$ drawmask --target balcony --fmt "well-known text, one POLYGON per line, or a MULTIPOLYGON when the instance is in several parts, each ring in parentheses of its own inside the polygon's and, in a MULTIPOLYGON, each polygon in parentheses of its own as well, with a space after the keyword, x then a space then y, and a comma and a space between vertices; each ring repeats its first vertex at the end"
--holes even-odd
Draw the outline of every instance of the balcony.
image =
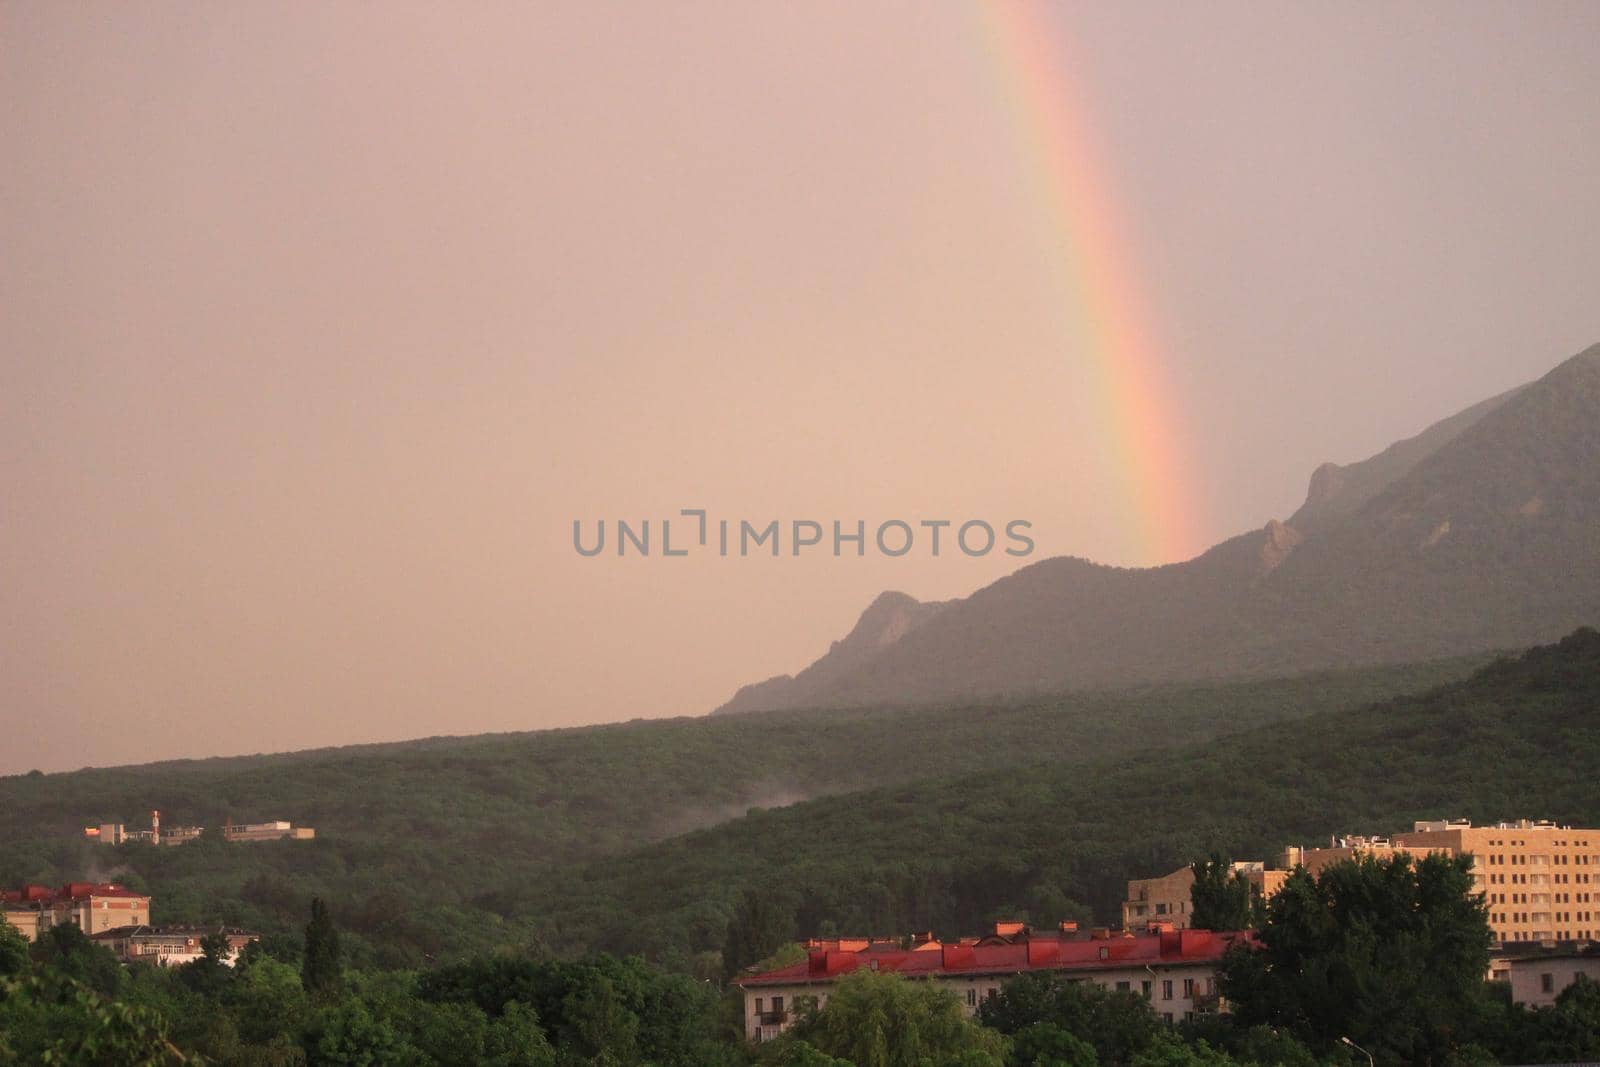
POLYGON ((758 1022, 764 1026, 781 1026, 787 1023, 790 1013, 786 1010, 760 1012, 758 1016, 758 1022))

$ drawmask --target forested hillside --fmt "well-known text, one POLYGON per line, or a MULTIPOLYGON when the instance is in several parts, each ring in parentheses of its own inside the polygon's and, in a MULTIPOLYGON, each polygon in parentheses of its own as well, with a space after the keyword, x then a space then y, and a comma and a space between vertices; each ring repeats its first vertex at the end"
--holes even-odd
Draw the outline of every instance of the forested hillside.
POLYGON ((1187 747, 1111 752, 1090 764, 1043 762, 885 788, 764 812, 594 864, 559 880, 515 893, 504 901, 506 912, 534 915, 557 944, 646 951, 665 960, 721 951, 726 933, 718 918, 736 914, 740 944, 774 943, 788 937, 832 931, 879 935, 920 929, 955 936, 1001 915, 1048 923, 1067 917, 1113 920, 1128 877, 1155 875, 1216 850, 1240 858, 1267 858, 1287 844, 1317 845, 1333 833, 1387 833, 1422 818, 1463 817, 1479 822, 1526 816, 1595 826, 1600 816, 1594 769, 1600 765, 1600 633, 1587 629, 1429 692, 1293 721, 1251 725, 1222 740, 1198 738, 1187 747))
MULTIPOLYGON (((156 922, 222 920, 277 934, 298 933, 313 894, 330 900, 354 959, 404 965, 545 938, 568 949, 586 938, 625 939, 631 918, 601 911, 570 927, 571 915, 547 924, 524 907, 577 865, 765 808, 864 788, 978 771, 1006 775, 1036 763, 1062 768, 1142 753, 1425 688, 1467 674, 1481 659, 1252 682, 1071 695, 1038 703, 680 720, 233 759, 217 759, 0 779, 0 885, 113 877, 154 893, 156 922), (317 828, 316 841, 233 845, 205 838, 174 849, 132 844, 111 848, 84 842, 81 828, 109 820, 144 826, 150 808, 159 808, 166 826, 282 818, 317 828)), ((694 944, 721 938, 728 914, 713 894, 694 944)), ((689 943, 674 933, 662 945, 689 943)))

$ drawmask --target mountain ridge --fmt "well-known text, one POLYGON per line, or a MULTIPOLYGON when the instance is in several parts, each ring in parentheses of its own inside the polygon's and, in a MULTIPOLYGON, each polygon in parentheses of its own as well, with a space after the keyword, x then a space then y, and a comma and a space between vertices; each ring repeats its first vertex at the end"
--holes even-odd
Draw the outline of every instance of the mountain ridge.
POLYGON ((1146 569, 1114 568, 1069 556, 1038 561, 964 597, 915 616, 875 643, 851 641, 873 616, 876 600, 847 638, 802 671, 743 687, 714 713, 1012 697, 1079 688, 1255 675, 1454 655, 1552 640, 1600 614, 1600 366, 1600 344, 1564 361, 1539 379, 1479 402, 1358 463, 1320 465, 1310 478, 1305 503, 1288 518, 1230 538, 1187 561, 1146 569))

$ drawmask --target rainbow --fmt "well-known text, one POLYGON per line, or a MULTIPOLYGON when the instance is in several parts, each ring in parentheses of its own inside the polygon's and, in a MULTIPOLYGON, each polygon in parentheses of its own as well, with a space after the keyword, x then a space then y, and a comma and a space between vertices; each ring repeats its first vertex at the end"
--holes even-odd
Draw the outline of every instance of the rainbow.
POLYGON ((1086 358, 1094 389, 1092 408, 1103 422, 1099 427, 1120 471, 1130 547, 1141 563, 1162 563, 1187 558, 1203 548, 1204 525, 1184 446, 1181 411, 1152 335, 1151 312, 1141 294, 1128 243, 1118 229, 1119 207, 1082 110, 1083 97, 1073 82, 1065 31, 1048 19, 1049 4, 1027 0, 978 0, 979 15, 1026 166, 1035 181, 1041 209, 1047 213, 1060 275, 1072 308, 1073 347, 1086 358))

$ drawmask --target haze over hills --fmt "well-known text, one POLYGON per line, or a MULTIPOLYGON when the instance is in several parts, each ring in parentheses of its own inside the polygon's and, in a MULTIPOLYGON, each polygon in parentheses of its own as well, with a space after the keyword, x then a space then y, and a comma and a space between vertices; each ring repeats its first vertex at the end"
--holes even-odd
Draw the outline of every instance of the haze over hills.
POLYGON ((731 908, 749 889, 799 937, 830 930, 876 935, 923 929, 950 936, 1002 917, 1049 925, 1062 918, 1113 922, 1128 878, 1158 875, 1213 852, 1240 859, 1267 859, 1288 844, 1315 845, 1335 833, 1387 834, 1423 818, 1468 818, 1478 825, 1515 817, 1549 818, 1565 824, 1592 827, 1600 816, 1592 769, 1600 755, 1600 632, 1582 628, 1551 644, 1493 662, 1466 678, 1414 695, 1246 728, 1227 737, 1074 765, 1051 761, 905 783, 763 811, 625 854, 599 859, 511 897, 502 907, 539 917, 551 936, 663 957, 721 945, 721 932, 703 919, 713 908, 731 908), (627 922, 603 927, 598 916, 627 916, 627 922))
POLYGON ((1233 538, 1186 562, 1148 569, 1113 568, 1066 556, 1035 563, 961 600, 925 606, 902 593, 885 594, 872 604, 849 635, 802 672, 744 687, 716 713, 976 699, 1139 683, 1273 673, 1440 657, 1547 641, 1600 617, 1600 344, 1570 358, 1539 380, 1474 405, 1360 463, 1318 467, 1303 506, 1288 519, 1233 538))

